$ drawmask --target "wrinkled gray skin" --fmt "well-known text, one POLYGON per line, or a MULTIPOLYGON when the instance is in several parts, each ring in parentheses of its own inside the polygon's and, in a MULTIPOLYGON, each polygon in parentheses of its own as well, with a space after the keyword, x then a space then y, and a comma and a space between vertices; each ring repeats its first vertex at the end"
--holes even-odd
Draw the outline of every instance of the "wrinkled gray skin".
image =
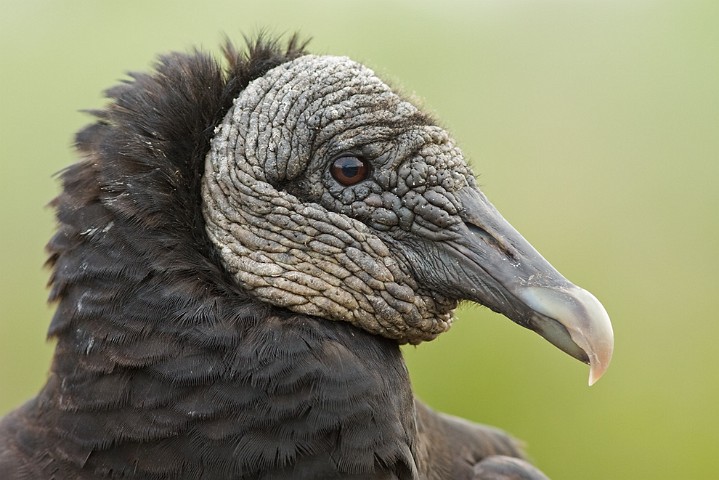
POLYGON ((227 268, 255 298, 301 313, 351 323, 371 333, 409 344, 432 339, 449 328, 458 300, 476 301, 535 331, 577 359, 590 364, 590 385, 605 372, 613 351, 613 333, 607 312, 593 295, 564 279, 497 211, 477 188, 472 173, 450 136, 413 105, 399 97, 369 69, 346 58, 308 55, 278 66, 249 84, 216 130, 207 159, 202 190, 207 231, 227 268), (370 176, 350 187, 335 181, 329 169, 335 159, 349 154, 370 162, 370 176))
POLYGON ((298 312, 352 323, 372 333, 412 344, 431 339, 449 328, 456 301, 418 284, 409 261, 396 246, 417 237, 440 241, 453 235, 452 226, 462 221, 456 214, 462 207, 453 194, 464 187, 476 185, 459 149, 444 130, 433 125, 417 108, 394 93, 366 67, 342 57, 306 56, 278 67, 250 84, 241 94, 214 137, 208 160, 203 193, 208 233, 220 250, 226 266, 255 297, 298 312), (352 153, 370 160, 373 170, 369 180, 344 188, 328 172, 329 163, 342 153, 352 153), (302 193, 300 201, 288 192, 302 193))

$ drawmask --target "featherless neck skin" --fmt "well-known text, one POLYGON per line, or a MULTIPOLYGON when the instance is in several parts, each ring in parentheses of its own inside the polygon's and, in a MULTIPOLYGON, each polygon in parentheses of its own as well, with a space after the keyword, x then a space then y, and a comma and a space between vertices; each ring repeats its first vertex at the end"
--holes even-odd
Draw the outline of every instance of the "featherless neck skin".
POLYGON ((249 84, 215 132, 203 182, 204 212, 208 234, 217 247, 225 265, 243 287, 262 300, 301 313, 349 322, 370 332, 403 342, 417 343, 431 339, 449 328, 456 302, 417 283, 407 259, 393 245, 418 232, 441 241, 446 228, 459 221, 455 214, 459 206, 450 194, 474 182, 471 174, 453 140, 414 106, 400 98, 369 69, 346 58, 308 55, 279 66, 249 84), (327 166, 342 154, 358 157, 370 164, 371 174, 366 180, 346 188, 333 179, 327 166))

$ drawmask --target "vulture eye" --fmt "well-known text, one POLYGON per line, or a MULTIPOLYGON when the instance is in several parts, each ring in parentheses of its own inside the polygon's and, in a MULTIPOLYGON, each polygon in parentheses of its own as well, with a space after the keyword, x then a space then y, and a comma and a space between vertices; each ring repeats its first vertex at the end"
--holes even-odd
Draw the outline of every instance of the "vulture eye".
POLYGON ((369 162, 364 159, 350 155, 345 155, 337 158, 333 161, 330 167, 330 173, 336 181, 345 186, 349 186, 354 185, 367 178, 370 171, 369 162))

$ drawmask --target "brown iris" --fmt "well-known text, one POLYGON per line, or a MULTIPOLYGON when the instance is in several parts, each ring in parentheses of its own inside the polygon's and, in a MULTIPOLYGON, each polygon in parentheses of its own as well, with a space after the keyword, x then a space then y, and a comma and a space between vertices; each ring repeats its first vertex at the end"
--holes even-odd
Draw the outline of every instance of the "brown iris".
POLYGON ((332 163, 330 167, 330 172, 336 181, 345 186, 349 186, 354 185, 367 178, 370 171, 369 162, 355 156, 347 155, 336 158, 332 163))

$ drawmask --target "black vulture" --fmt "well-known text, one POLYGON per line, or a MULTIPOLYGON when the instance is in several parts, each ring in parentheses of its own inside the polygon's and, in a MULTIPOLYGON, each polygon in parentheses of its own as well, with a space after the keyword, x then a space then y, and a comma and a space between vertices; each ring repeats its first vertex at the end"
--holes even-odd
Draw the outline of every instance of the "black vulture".
POLYGON ((451 136, 428 115, 383 83, 370 69, 347 58, 311 55, 295 36, 287 42, 259 38, 239 49, 227 42, 222 62, 200 51, 162 56, 151 73, 139 73, 106 92, 109 102, 75 138, 81 160, 62 172, 63 190, 54 201, 59 229, 49 242, 50 300, 57 305, 48 333, 57 343, 47 383, 36 396, 0 422, 0 477, 4 479, 472 479, 547 478, 524 459, 519 443, 503 432, 432 411, 414 397, 399 346, 431 340, 449 328, 459 300, 479 303, 534 331, 570 355, 590 365, 590 384, 602 376, 612 356, 613 334, 607 313, 595 297, 564 279, 500 215, 476 186, 475 178, 451 136))

